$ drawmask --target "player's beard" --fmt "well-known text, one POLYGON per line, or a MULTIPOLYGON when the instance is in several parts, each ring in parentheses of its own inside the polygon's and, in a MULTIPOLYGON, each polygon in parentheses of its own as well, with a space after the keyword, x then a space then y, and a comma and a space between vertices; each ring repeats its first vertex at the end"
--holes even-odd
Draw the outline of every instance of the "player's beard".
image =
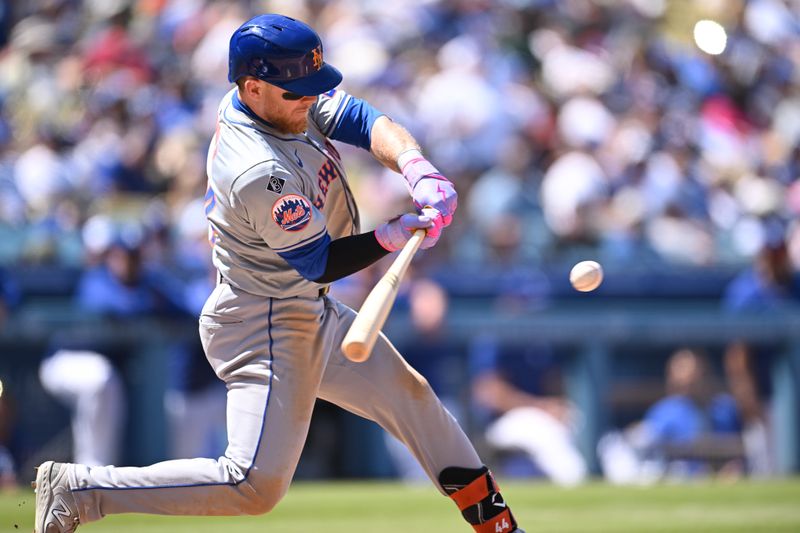
POLYGON ((308 110, 306 109, 301 113, 295 113, 279 117, 273 117, 270 121, 276 128, 285 133, 294 134, 299 134, 305 132, 308 127, 308 110))
POLYGON ((308 117, 307 112, 301 118, 296 120, 289 124, 287 132, 294 134, 298 134, 302 133, 306 131, 308 127, 308 117))
POLYGON ((273 123, 277 129, 281 130, 284 133, 291 133, 295 134, 302 133, 308 129, 308 115, 303 115, 302 119, 295 118, 293 119, 286 119, 274 120, 273 123))

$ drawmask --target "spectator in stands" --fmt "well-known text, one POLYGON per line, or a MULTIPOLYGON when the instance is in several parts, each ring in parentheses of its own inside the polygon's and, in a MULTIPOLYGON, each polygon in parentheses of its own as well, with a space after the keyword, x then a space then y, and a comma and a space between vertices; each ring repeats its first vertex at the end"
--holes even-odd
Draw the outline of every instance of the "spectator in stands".
MULTIPOLYGON (((226 389, 223 382, 217 378, 207 361, 198 338, 194 338, 173 346, 165 398, 165 411, 167 418, 169 436, 168 451, 169 458, 214 457, 221 455, 227 442, 226 435, 226 389)), ((194 308, 198 316, 203 303, 212 289, 216 279, 193 279, 186 289, 198 296, 204 294, 201 300, 193 300, 200 306, 194 308)), ((193 303, 190 295, 186 303, 193 303)))
MULTIPOLYGON (((173 347, 165 398, 165 409, 169 431, 169 458, 216 457, 222 454, 227 443, 226 422, 226 386, 217 377, 208 363, 198 335, 173 347)), ((173 246, 175 262, 185 274, 182 283, 182 293, 177 302, 183 313, 194 324, 208 296, 215 286, 217 273, 211 262, 207 225, 201 199, 186 206, 180 220, 177 237, 179 243, 173 246)))
POLYGON ((756 350, 743 341, 735 341, 727 345, 724 356, 724 370, 728 387, 739 409, 742 426, 742 440, 746 462, 747 474, 754 477, 767 477, 776 474, 776 460, 772 426, 768 406, 769 385, 763 376, 765 372, 765 365, 758 360, 770 359, 757 352, 764 350, 756 350))
MULTIPOLYGON (((40 378, 44 388, 72 409, 73 459, 94 465, 119 463, 126 408, 124 381, 117 367, 130 358, 130 347, 114 340, 96 342, 67 336, 56 339, 57 349, 40 365, 40 378)), ((139 317, 156 316, 178 316, 182 284, 157 266, 143 264, 141 252, 145 236, 136 224, 118 225, 99 215, 89 221, 84 229, 84 240, 88 249, 94 252, 88 256, 89 265, 79 280, 75 302, 76 312, 120 323, 139 317)))
MULTIPOLYGON (((389 114, 402 119, 430 151, 462 175, 460 194, 467 200, 475 177, 502 174, 509 159, 504 146, 515 143, 532 147, 534 160, 515 187, 539 202, 524 202, 522 220, 545 219, 536 240, 547 245, 536 258, 556 259, 576 242, 602 248, 615 260, 656 256, 667 263, 710 264, 725 258, 740 260, 747 256, 748 235, 762 225, 760 214, 781 211, 781 202, 792 185, 800 137, 797 119, 800 103, 791 88, 797 70, 798 14, 774 2, 749 2, 735 20, 724 6, 679 6, 673 3, 590 3, 578 10, 568 2, 506 2, 496 6, 413 1, 404 8, 358 1, 344 10, 345 0, 333 0, 320 5, 308 2, 286 3, 287 14, 309 21, 330 37, 330 53, 348 72, 347 80, 389 114), (728 51, 712 59, 680 36, 691 18, 719 18, 729 30, 728 51), (772 20, 768 30, 756 20, 772 20)), ((84 218, 112 194, 142 192, 170 197, 183 191, 181 166, 205 153, 206 143, 197 132, 213 129, 215 103, 226 88, 217 84, 226 66, 220 44, 256 7, 240 2, 88 2, 57 1, 20 4, 0 10, 0 38, 9 37, 0 56, 0 92, 15 141, 10 155, 21 160, 11 191, 0 190, 0 196, 23 202, 28 224, 62 204, 84 218), (42 124, 58 138, 41 139, 42 124), (65 195, 78 197, 79 203, 64 202, 65 195)), ((353 157, 354 192, 376 170, 367 157, 353 157)), ((453 239, 469 240, 469 233, 454 228, 453 239)), ((65 216, 54 216, 51 223, 61 232, 65 216)), ((481 191, 497 180, 480 179, 481 191)))
POLYGON ((734 312, 739 311, 764 312, 777 311, 789 305, 796 305, 800 300, 800 276, 793 269, 785 240, 780 232, 776 235, 768 235, 760 250, 756 255, 752 265, 744 269, 727 287, 723 296, 723 305, 726 310, 734 312))
POLYGON ((542 473, 555 483, 564 486, 574 486, 584 481, 588 473, 586 462, 575 444, 573 434, 579 415, 564 394, 561 384, 560 369, 551 347, 535 343, 522 345, 505 343, 494 337, 485 335, 475 339, 470 349, 470 378, 473 401, 477 408, 479 425, 485 429, 485 438, 488 445, 498 452, 511 452, 509 463, 499 465, 499 470, 506 475, 518 475, 532 472, 518 469, 525 467, 512 462, 518 458, 512 452, 522 452, 538 473, 542 473))
POLYGON ((12 308, 20 303, 20 291, 13 279, 8 275, 4 269, 0 267, 0 329, 4 326, 5 321, 12 308))
MULTIPOLYGON (((434 267, 450 276, 469 278, 500 257, 505 264, 489 273, 495 290, 539 291, 549 266, 572 261, 571 253, 599 257, 611 272, 616 265, 648 267, 703 266, 748 261, 767 212, 795 220, 800 212, 800 99, 795 88, 800 66, 800 12, 785 1, 716 2, 430 1, 307 0, 281 3, 282 10, 321 29, 331 61, 345 70, 348 87, 408 126, 434 158, 459 177, 459 194, 469 208, 437 250, 434 267), (710 57, 692 44, 690 20, 718 19, 728 32, 726 51, 710 57)), ((213 131, 217 101, 228 88, 225 82, 227 40, 232 31, 259 9, 259 2, 40 0, 0 3, 0 260, 13 268, 41 252, 41 232, 60 246, 52 259, 63 265, 75 265, 82 252, 63 246, 91 214, 146 196, 166 205, 163 231, 169 235, 179 224, 180 203, 197 192, 207 148, 205 132, 213 131)), ((352 189, 357 198, 375 197, 366 187, 378 170, 369 154, 348 153, 352 189)), ((754 277, 731 289, 730 305, 761 305, 752 294, 754 277)), ((370 224, 370 205, 360 205, 362 226, 370 224)), ((383 203, 398 196, 380 182, 383 203)))
MULTIPOLYGON (((741 339, 734 339, 725 351, 725 369, 730 385, 731 391, 741 408, 743 421, 743 436, 749 473, 755 476, 768 476, 775 473, 776 466, 772 425, 769 414, 771 387, 769 376, 774 354, 781 348, 772 343, 751 344, 741 339)), ((723 307, 727 312, 766 315, 780 312, 788 307, 800 305, 800 277, 793 267, 781 226, 777 225, 773 232, 766 234, 764 242, 755 257, 752 265, 747 267, 730 282, 723 295, 723 307)))
MULTIPOLYGON (((82 339, 57 338, 55 351, 41 362, 39 376, 44 389, 69 407, 72 413, 73 459, 93 465, 119 464, 122 434, 126 417, 125 393, 123 379, 116 365, 127 358, 126 350, 116 343, 88 342, 82 339)), ((131 234, 118 233, 109 219, 97 217, 85 226, 84 240, 88 250, 93 251, 87 258, 87 268, 80 278, 75 299, 76 310, 83 314, 122 319, 149 312, 155 306, 148 290, 139 285, 142 274, 139 252, 141 237, 134 228, 131 234)))
POLYGON ((671 355, 667 362, 665 376, 666 396, 649 408, 641 421, 621 432, 610 432, 599 441, 598 452, 604 475, 612 483, 649 483, 663 478, 685 479, 712 474, 712 462, 731 468, 740 468, 737 462, 742 456, 740 414, 735 400, 730 394, 717 391, 710 374, 707 358, 701 351, 681 347, 671 355))
MULTIPOLYGON (((406 308, 410 319, 411 329, 400 347, 407 362, 426 379, 450 412, 459 420, 463 420, 467 414, 463 412, 463 403, 460 397, 461 385, 464 379, 463 370, 463 356, 445 332, 444 328, 449 306, 449 298, 443 287, 439 283, 412 270, 408 274, 398 299, 396 312, 402 313, 402 308, 406 308)), ((428 476, 403 444, 389 434, 385 433, 386 444, 398 475, 402 480, 428 483, 428 476)))
MULTIPOLYGON (((12 488, 16 486, 16 470, 15 461, 8 447, 13 431, 16 414, 16 410, 10 392, 6 389, 7 385, 0 375, 0 489, 7 488, 12 488)), ((18 301, 18 291, 4 271, 0 268, 0 330, 3 329, 8 312, 18 301)))
POLYGON ((0 490, 11 488, 16 488, 17 480, 15 461, 8 447, 14 427, 16 415, 16 410, 10 395, 9 391, 5 390, 6 385, 3 381, 2 376, 0 376, 0 490))

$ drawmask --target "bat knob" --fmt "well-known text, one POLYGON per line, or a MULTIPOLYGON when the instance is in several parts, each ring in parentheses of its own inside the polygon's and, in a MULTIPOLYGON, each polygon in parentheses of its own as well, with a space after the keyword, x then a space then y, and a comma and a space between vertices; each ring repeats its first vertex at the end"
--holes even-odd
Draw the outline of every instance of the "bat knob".
POLYGON ((368 359, 370 352, 365 342, 354 340, 348 340, 346 337, 342 344, 342 350, 347 358, 351 361, 356 362, 363 362, 368 359))

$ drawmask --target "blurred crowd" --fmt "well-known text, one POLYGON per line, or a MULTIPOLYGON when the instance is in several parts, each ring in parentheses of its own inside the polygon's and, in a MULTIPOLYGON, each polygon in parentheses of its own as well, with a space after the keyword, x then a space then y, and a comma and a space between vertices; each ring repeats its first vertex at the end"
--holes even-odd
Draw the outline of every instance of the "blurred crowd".
MULTIPOLYGON (((326 60, 344 72, 343 89, 366 100, 408 128, 437 167, 457 185, 461 205, 446 238, 424 257, 425 268, 457 274, 459 268, 497 266, 511 273, 496 292, 537 292, 536 278, 521 285, 515 274, 579 256, 596 258, 612 271, 617 267, 756 265, 725 297, 731 310, 800 295, 800 291, 760 282, 764 268, 782 281, 800 264, 800 0, 327 0, 31 0, 0 3, 0 291, 0 316, 23 297, 11 274, 30 264, 62 265, 83 271, 76 291, 76 308, 120 317, 166 313, 188 316, 196 312, 212 282, 203 205, 206 154, 220 97, 231 88, 227 80, 228 39, 235 28, 256 12, 279 12, 305 20, 322 34, 326 60), (704 18, 718 21, 726 31, 725 52, 713 56, 698 48, 693 25, 704 18), (758 267, 772 250, 781 250, 781 270, 758 267)), ((538 441, 567 443, 571 409, 560 390, 551 390, 552 357, 526 356, 536 345, 504 354, 496 339, 476 339, 469 356, 476 401, 494 423, 513 408, 553 430, 538 441), (537 378, 510 385, 497 380, 527 361, 537 378)), ((410 207, 404 182, 357 148, 340 146, 366 229, 410 207)), ((176 425, 185 417, 190 392, 214 395, 196 346, 178 349, 173 395, 165 400, 176 425)), ((69 397, 56 356, 70 355, 99 368, 97 396, 119 377, 88 354, 110 355, 92 346, 54 345, 41 371, 44 386, 53 375, 52 395, 69 397)), ((585 478, 587 465, 565 444, 548 464, 566 466, 550 476, 571 485, 585 478)), ((423 285, 422 322, 440 323, 447 296, 436 286, 423 285)), ((342 281, 334 289, 342 299, 356 305, 376 276, 369 271, 342 281)), ((443 342, 436 325, 420 330, 429 348, 443 342)), ((542 457, 549 451, 531 444, 530 454, 542 457)), ((500 447, 508 432, 490 440, 500 447)), ((431 376, 457 375, 431 370, 431 376)))
MULTIPOLYGON (((794 265, 800 264, 800 232, 793 221, 800 209, 800 21, 798 0, 667 1, 619 0, 416 0, 399 3, 370 1, 34 0, 2 3, 0 19, 0 263, 41 262, 80 264, 89 243, 81 233, 95 215, 140 222, 148 237, 168 240, 153 258, 186 267, 202 260, 193 248, 203 231, 202 206, 205 156, 218 100, 227 89, 227 41, 233 29, 254 12, 278 11, 302 18, 321 32, 328 60, 345 73, 344 89, 366 99, 413 131, 434 163, 458 184, 462 208, 435 261, 482 264, 499 260, 538 264, 587 248, 607 265, 635 262, 701 265, 748 262, 767 241, 786 238, 794 265), (727 31, 727 47, 721 55, 707 55, 695 45, 692 25, 703 18, 718 20, 727 31)), ((406 200, 402 180, 378 167, 367 154, 345 148, 348 170, 369 227, 395 213, 406 200)))

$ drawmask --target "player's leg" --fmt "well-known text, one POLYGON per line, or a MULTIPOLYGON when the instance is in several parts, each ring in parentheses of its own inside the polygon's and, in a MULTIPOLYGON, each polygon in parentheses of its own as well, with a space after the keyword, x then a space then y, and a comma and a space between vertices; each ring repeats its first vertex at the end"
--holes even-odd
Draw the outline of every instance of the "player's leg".
POLYGON ((341 322, 334 347, 319 390, 320 397, 368 419, 375 421, 406 445, 439 489, 453 499, 468 522, 479 532, 506 533, 516 530, 517 526, 494 481, 460 426, 439 400, 424 377, 411 367, 406 362, 383 335, 379 336, 370 359, 362 363, 353 363, 346 359, 338 348, 354 316, 354 311, 338 303, 341 322))
MULTIPOLYGON (((229 299, 217 298, 217 306, 229 305, 258 318, 221 325, 223 313, 205 312, 201 329, 208 358, 228 387, 227 421, 229 442, 225 455, 217 459, 194 459, 167 461, 143 468, 91 467, 68 464, 69 489, 79 510, 82 524, 109 514, 132 512, 181 515, 222 515, 259 514, 269 511, 286 492, 302 450, 325 360, 320 355, 325 335, 332 336, 333 330, 321 300, 272 300, 243 295, 226 295, 229 299)), ((37 525, 48 520, 37 513, 37 525)))

